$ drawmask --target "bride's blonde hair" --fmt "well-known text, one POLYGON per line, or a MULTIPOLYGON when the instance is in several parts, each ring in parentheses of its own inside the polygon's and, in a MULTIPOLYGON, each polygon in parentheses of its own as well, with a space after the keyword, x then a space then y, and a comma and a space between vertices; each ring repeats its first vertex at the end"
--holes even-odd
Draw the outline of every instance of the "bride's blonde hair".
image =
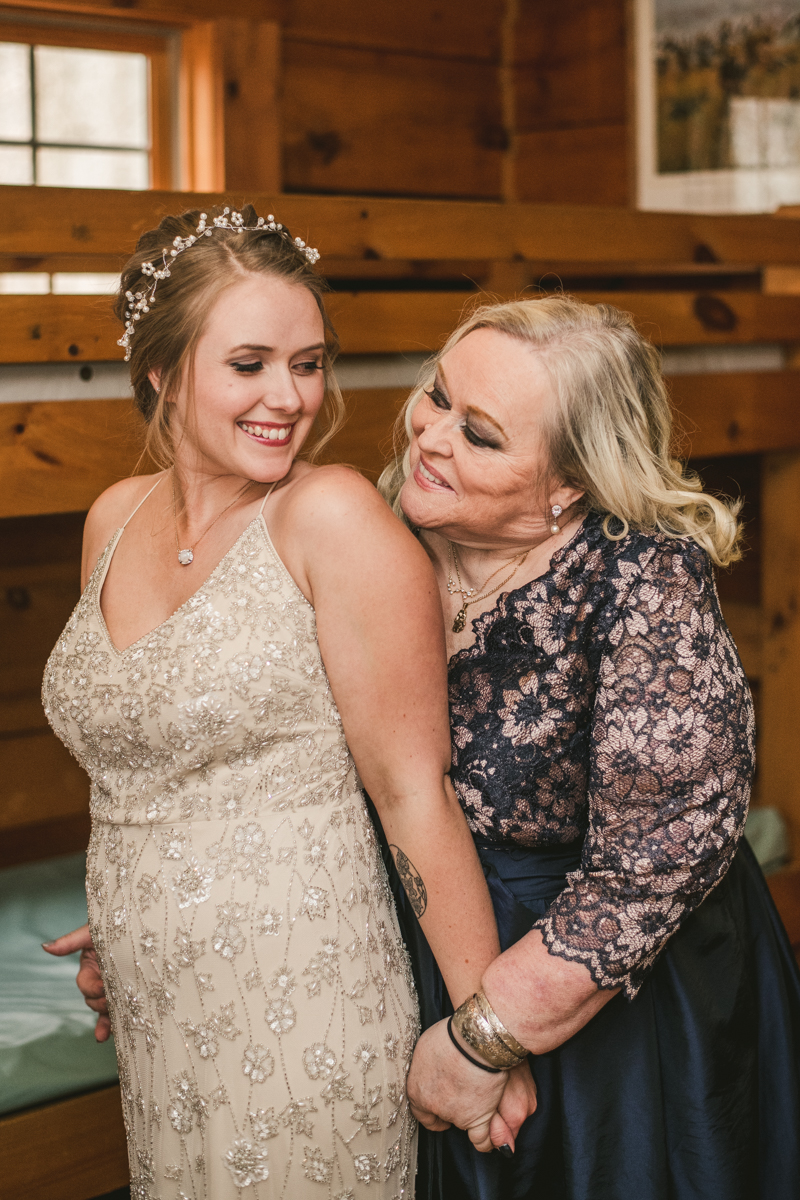
POLYGON ((566 296, 484 305, 471 314, 448 339, 440 354, 429 362, 396 423, 396 459, 382 474, 378 488, 400 516, 399 493, 410 471, 411 414, 434 379, 437 360, 475 329, 489 328, 526 342, 536 353, 552 384, 557 399, 542 431, 549 464, 548 477, 583 491, 583 510, 604 514, 605 534, 616 541, 629 530, 659 530, 668 536, 692 538, 718 566, 726 566, 741 558, 741 528, 737 517, 742 501, 723 500, 704 492, 700 479, 672 454, 672 418, 658 351, 638 333, 630 316, 611 306, 587 304, 566 296))

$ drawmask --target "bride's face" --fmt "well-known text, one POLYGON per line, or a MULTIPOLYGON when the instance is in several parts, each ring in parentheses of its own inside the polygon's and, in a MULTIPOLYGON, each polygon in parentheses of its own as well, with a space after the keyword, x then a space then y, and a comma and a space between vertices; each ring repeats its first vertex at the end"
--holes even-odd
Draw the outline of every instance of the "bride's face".
POLYGON ((400 494, 403 511, 415 526, 434 531, 460 544, 489 548, 506 545, 534 544, 549 535, 549 504, 560 503, 565 510, 579 497, 575 490, 548 485, 548 471, 541 425, 556 402, 551 382, 535 351, 522 341, 487 327, 470 333, 441 358, 435 382, 412 413, 411 473, 400 494))
POLYGON ((283 479, 306 438, 324 399, 323 359, 325 330, 314 296, 304 287, 271 275, 248 276, 223 291, 211 309, 196 349, 193 372, 186 374, 170 414, 179 464, 210 474, 230 474, 260 482, 283 479))

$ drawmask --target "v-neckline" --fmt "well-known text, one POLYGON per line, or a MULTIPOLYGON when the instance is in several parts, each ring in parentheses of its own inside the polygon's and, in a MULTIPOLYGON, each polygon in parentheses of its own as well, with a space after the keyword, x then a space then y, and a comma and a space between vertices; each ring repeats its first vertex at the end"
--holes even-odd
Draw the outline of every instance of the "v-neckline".
POLYGON ((254 524, 261 522, 271 544, 262 512, 251 520, 228 550, 190 596, 166 618, 126 647, 121 649, 114 643, 101 608, 101 597, 105 580, 124 527, 117 528, 106 548, 106 556, 101 576, 94 589, 93 594, 96 612, 104 635, 111 649, 117 657, 122 657, 148 639, 181 614, 209 584, 233 553, 254 524))

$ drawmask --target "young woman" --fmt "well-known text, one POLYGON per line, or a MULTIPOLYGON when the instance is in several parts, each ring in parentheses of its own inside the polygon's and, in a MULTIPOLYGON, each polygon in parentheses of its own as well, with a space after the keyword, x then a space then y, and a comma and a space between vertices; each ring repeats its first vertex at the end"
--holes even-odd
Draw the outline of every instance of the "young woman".
MULTIPOLYGON (((411 1196, 414 1188, 415 1134, 405 1095, 405 1076, 419 1026, 413 984, 359 781, 377 805, 412 903, 457 1003, 474 991, 499 946, 480 861, 447 777, 450 760, 442 622, 433 572, 423 550, 366 481, 345 467, 315 467, 298 456, 321 421, 327 387, 334 417, 338 394, 330 368, 336 340, 324 314, 314 252, 250 209, 169 217, 141 239, 123 274, 120 304, 135 396, 148 427, 148 450, 164 470, 118 483, 99 498, 86 520, 82 596, 47 664, 43 696, 50 723, 92 778, 92 826, 87 878, 91 939, 100 967, 117 1048, 134 1197, 232 1198, 251 1188, 253 1196, 411 1196)), ((53 944, 56 953, 90 945, 87 929, 53 944)), ((475 1138, 486 1145, 493 1103, 473 1120, 475 1138)))

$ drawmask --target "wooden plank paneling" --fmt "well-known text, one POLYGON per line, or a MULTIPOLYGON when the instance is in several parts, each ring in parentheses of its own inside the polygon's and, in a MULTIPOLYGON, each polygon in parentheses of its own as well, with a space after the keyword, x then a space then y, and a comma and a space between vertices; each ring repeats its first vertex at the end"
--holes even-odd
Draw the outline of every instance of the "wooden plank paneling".
POLYGON ((374 482, 392 455, 392 428, 399 411, 411 391, 407 388, 367 389, 345 393, 348 416, 345 425, 324 448, 319 462, 344 463, 354 466, 374 482))
POLYGON ((626 41, 624 0, 572 0, 568 5, 559 0, 536 0, 536 3, 521 3, 516 23, 514 51, 517 129, 520 133, 586 123, 603 124, 623 124, 626 117, 626 41))
POLYGON ((520 132, 516 140, 516 187, 519 200, 543 202, 562 200, 589 205, 625 205, 629 195, 627 129, 623 123, 588 124, 575 127, 520 132))
POLYGON ((761 679, 763 671, 763 614, 760 606, 727 601, 722 604, 723 615, 736 644, 745 673, 750 681, 761 679))
MULTIPOLYGON (((220 5, 214 0, 23 0, 13 0, 12 7, 16 9, 29 10, 31 14, 41 11, 109 18, 130 22, 131 17, 171 25, 188 25, 198 20, 218 18, 220 5)), ((258 19, 269 19, 280 20, 285 14, 286 0, 234 0, 230 15, 258 19)))
POLYGON ((141 451, 141 426, 130 402, 97 400, 0 405, 0 517, 17 516, 34 513, 85 511, 101 491, 114 482, 131 474, 141 451))
POLYGON ((414 56, 322 46, 293 40, 285 45, 283 61, 284 165, 285 188, 294 191, 312 190, 480 197, 500 197, 502 156, 505 145, 495 67, 481 63, 425 59, 414 56))
POLYGON ((63 745, 48 729, 25 736, 0 738, 0 831, 55 819, 88 815, 89 784, 87 776, 63 745))
POLYGON ((219 190, 225 187, 225 144, 222 42, 218 25, 216 21, 200 21, 182 33, 179 69, 180 163, 180 185, 188 190, 205 191, 219 190))
MULTIPOLYGON (((691 263, 700 249, 708 261, 788 265, 800 263, 800 242, 794 222, 767 216, 721 216, 638 212, 612 207, 553 204, 472 203, 335 196, 202 194, 4 187, 1 192, 4 219, 0 225, 0 254, 23 255, 62 254, 130 254, 140 233, 155 226, 163 215, 209 205, 253 201, 261 212, 274 211, 293 231, 320 248, 324 256, 400 259, 512 259, 516 256, 553 263, 691 263)), ((420 136, 426 136, 430 114, 425 112, 420 136)))
POLYGON ((678 439, 677 448, 682 457, 713 457, 738 453, 758 453, 800 447, 800 371, 759 373, 731 373, 672 376, 668 381, 671 398, 677 415, 677 426, 683 435, 678 439))
POLYGON ((0 731, 17 731, 46 726, 40 698, 41 680, 45 662, 79 596, 79 561, 31 564, 11 567, 0 561, 0 718, 0 731))
MULTIPOLYGON (((579 293, 589 303, 608 303, 633 314, 642 333, 659 345, 672 346, 704 344, 717 345, 800 340, 800 296, 764 296, 754 291, 703 296, 677 292, 651 293, 643 292, 579 293)), ((116 359, 122 356, 116 344, 120 329, 105 299, 74 296, 0 296, 0 362, 61 362, 116 359)), ((326 302, 340 336, 343 352, 355 354, 437 350, 469 309, 483 298, 477 293, 451 292, 365 292, 332 294, 326 302)))
POLYGON ((4 1200, 85 1200, 127 1185, 129 1172, 119 1088, 115 1085, 86 1095, 0 1118, 0 1160, 3 1164, 2 1193, 4 1200))
MULTIPOLYGON (((0 362, 67 362, 93 360, 113 360, 121 358, 122 352, 116 343, 123 330, 112 311, 113 300, 109 297, 85 296, 0 296, 0 318, 6 326, 0 330, 0 362)), ((0 410, 0 421, 6 426, 5 415, 0 410)))
POLYGON ((287 39, 314 40, 324 44, 400 51, 427 56, 468 58, 475 60, 496 60, 499 54, 499 31, 506 0, 485 0, 481 3, 466 3, 462 0, 404 0, 404 4, 380 3, 368 5, 361 0, 288 0, 284 30, 287 39))
POLYGON ((800 710, 800 528, 797 518, 800 507, 800 453, 769 455, 765 457, 762 481, 762 581, 764 616, 764 649, 761 687, 760 776, 762 802, 778 807, 789 825, 795 855, 800 848, 800 773, 797 768, 798 714, 800 710))
POLYGON ((258 192, 277 192, 282 190, 281 171, 281 116, 279 102, 280 70, 280 30, 277 23, 242 19, 227 19, 216 22, 222 45, 222 65, 224 89, 224 168, 226 188, 258 192))

